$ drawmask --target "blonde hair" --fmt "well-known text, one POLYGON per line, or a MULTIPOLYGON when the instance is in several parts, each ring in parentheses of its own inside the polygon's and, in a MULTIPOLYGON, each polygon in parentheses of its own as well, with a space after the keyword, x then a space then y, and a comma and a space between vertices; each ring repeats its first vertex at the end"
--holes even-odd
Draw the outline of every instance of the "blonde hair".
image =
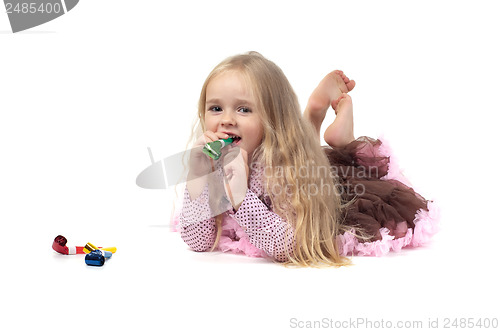
MULTIPOLYGON (((198 107, 198 115, 203 131, 205 131, 204 119, 207 87, 211 80, 220 74, 232 70, 238 71, 246 80, 257 101, 264 130, 262 143, 249 158, 254 162, 258 162, 265 166, 267 175, 269 170, 273 175, 279 172, 280 176, 265 176, 265 188, 267 193, 272 193, 270 197, 274 212, 286 220, 294 229, 295 247, 292 253, 287 253, 288 261, 285 265, 304 266, 338 266, 350 264, 350 260, 340 255, 337 246, 336 237, 341 230, 341 216, 342 202, 336 188, 338 183, 330 171, 330 164, 318 141, 313 126, 302 117, 298 99, 289 82, 280 68, 256 51, 227 58, 214 68, 205 81, 201 91, 198 107), (297 171, 312 166, 314 170, 305 176, 297 176, 297 171), (316 193, 321 187, 321 193, 310 197, 309 188, 316 188, 316 193), (288 188, 277 193, 272 190, 277 188, 288 188), (326 170, 324 173, 315 170, 326 170)), ((217 236, 212 250, 216 247, 220 237, 222 215, 216 216, 217 236)))

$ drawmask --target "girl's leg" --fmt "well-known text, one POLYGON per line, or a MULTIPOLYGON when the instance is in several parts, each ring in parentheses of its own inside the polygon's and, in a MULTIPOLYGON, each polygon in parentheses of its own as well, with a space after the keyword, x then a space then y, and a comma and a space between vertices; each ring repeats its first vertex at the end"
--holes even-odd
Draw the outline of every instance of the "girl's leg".
POLYGON ((318 141, 320 140, 320 132, 321 126, 327 111, 330 106, 335 110, 337 109, 339 99, 342 95, 342 93, 346 93, 352 90, 355 85, 354 81, 345 76, 343 72, 339 70, 335 70, 327 75, 319 84, 317 88, 313 92, 310 97, 304 113, 304 118, 308 120, 312 123, 316 130, 318 141))

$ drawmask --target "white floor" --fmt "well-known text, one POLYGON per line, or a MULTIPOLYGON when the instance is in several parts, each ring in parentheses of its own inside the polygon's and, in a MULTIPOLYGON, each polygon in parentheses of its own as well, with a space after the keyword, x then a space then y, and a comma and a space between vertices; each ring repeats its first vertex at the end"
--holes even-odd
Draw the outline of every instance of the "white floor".
POLYGON ((145 1, 139 9, 136 2, 115 0, 103 2, 82 1, 65 16, 24 33, 12 34, 6 15, 0 14, 0 215, 2 243, 0 297, 0 331, 47 330, 54 327, 70 331, 169 331, 173 330, 280 331, 315 328, 329 330, 428 330, 471 329, 469 324, 491 324, 499 320, 498 251, 499 218, 495 208, 498 204, 497 137, 499 54, 495 41, 500 27, 491 1, 468 3, 419 1, 418 6, 395 1, 350 3, 327 1, 310 3, 283 1, 268 3, 265 11, 259 1, 241 3, 212 1, 195 4, 145 1), (226 56, 255 49, 280 65, 294 87, 303 106, 318 81, 330 70, 341 68, 358 83, 353 93, 356 135, 385 136, 409 179, 426 198, 435 199, 442 210, 441 231, 428 246, 382 257, 354 257, 352 267, 336 269, 289 269, 258 259, 229 254, 192 252, 168 226, 174 197, 170 190, 147 190, 135 186, 136 176, 151 163, 146 147, 151 147, 156 161, 185 149, 200 88, 211 68, 226 56), (61 256, 51 249, 52 240, 61 233, 74 245, 93 244, 118 247, 118 252, 101 268, 85 266, 83 256, 61 256))
POLYGON ((450 230, 451 220, 444 220, 446 224, 430 246, 381 257, 354 257, 352 267, 336 269, 289 269, 261 260, 238 255, 218 253, 196 253, 189 250, 176 233, 171 233, 166 225, 152 225, 98 228, 92 233, 87 229, 82 232, 66 230, 83 244, 87 240, 100 245, 119 247, 117 253, 100 268, 86 266, 83 256, 64 256, 51 251, 51 238, 56 230, 41 225, 23 233, 9 227, 7 234, 20 233, 15 242, 29 245, 33 250, 15 250, 14 241, 8 240, 4 255, 2 293, 8 299, 3 322, 15 322, 16 332, 55 325, 71 327, 71 331, 98 330, 169 330, 181 327, 190 330, 212 327, 222 331, 252 331, 260 329, 283 331, 318 323, 323 328, 343 326, 353 330, 371 330, 370 326, 396 327, 400 324, 422 324, 413 327, 426 327, 438 320, 441 329, 448 322, 450 328, 454 318, 498 319, 498 270, 495 263, 493 242, 470 240, 468 236, 450 230))

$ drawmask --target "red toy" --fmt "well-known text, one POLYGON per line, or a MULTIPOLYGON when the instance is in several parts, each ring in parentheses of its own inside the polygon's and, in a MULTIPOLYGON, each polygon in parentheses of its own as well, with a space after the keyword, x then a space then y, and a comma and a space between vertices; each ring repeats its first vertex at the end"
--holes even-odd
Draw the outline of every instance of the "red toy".
MULTIPOLYGON (((85 254, 83 246, 66 246, 67 242, 67 240, 64 236, 60 235, 58 235, 54 240, 52 247, 55 251, 61 254, 69 255, 78 254, 85 254)), ((117 252, 115 247, 110 247, 108 248, 102 248, 102 250, 108 251, 113 253, 117 252)))

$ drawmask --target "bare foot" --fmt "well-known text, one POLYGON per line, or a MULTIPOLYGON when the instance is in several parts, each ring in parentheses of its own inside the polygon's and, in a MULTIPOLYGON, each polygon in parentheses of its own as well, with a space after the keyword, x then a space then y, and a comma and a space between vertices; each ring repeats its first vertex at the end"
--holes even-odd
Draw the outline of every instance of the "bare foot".
POLYGON ((338 115, 341 113, 346 112, 350 112, 351 115, 353 111, 353 109, 352 98, 346 93, 342 93, 339 97, 335 102, 337 106, 336 113, 338 115))
POLYGON ((354 80, 350 80, 341 70, 336 70, 331 73, 332 75, 333 73, 333 77, 337 86, 338 90, 334 96, 334 98, 331 104, 332 108, 335 110, 337 109, 338 101, 342 94, 345 93, 350 92, 355 86, 355 82, 354 80))
POLYGON ((338 108, 338 101, 342 94, 351 91, 355 85, 355 81, 350 79, 340 70, 336 70, 325 76, 325 77, 319 84, 317 88, 313 92, 310 97, 304 113, 304 118, 310 121, 315 128, 319 139, 321 126, 327 111, 330 106, 335 110, 338 108))
POLYGON ((335 101, 336 107, 336 117, 333 123, 325 130, 324 138, 326 143, 333 147, 342 147, 348 144, 354 140, 353 121, 353 106, 351 97, 346 93, 342 93, 340 97, 335 101))

